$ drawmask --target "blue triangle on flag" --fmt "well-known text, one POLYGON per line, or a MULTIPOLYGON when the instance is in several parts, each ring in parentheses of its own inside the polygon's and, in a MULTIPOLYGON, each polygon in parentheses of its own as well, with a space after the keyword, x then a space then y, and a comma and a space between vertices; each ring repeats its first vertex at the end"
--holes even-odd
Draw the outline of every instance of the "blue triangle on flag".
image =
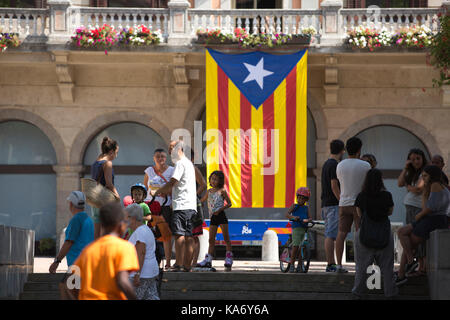
POLYGON ((209 52, 219 66, 233 83, 255 108, 258 109, 276 89, 305 54, 306 49, 292 54, 282 55, 276 55, 257 51, 248 53, 238 54, 226 54, 208 48, 209 52))

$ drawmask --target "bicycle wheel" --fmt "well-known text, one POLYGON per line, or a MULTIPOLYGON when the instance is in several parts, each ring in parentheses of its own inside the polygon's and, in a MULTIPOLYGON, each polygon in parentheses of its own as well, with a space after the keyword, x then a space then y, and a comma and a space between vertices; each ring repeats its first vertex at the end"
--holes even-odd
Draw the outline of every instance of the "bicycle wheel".
POLYGON ((284 248, 280 257, 280 270, 284 273, 288 272, 290 267, 291 263, 287 262, 289 260, 290 256, 289 248, 284 248))
POLYGON ((301 247, 301 266, 302 270, 301 270, 303 273, 307 273, 309 269, 310 262, 311 256, 311 252, 310 245, 308 244, 303 244, 301 247))

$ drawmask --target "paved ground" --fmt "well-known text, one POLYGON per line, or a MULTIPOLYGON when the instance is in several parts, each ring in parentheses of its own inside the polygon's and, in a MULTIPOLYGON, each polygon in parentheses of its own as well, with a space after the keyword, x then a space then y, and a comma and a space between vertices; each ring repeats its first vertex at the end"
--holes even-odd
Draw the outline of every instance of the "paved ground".
MULTIPOLYGON (((253 261, 238 260, 234 262, 233 269, 234 271, 247 272, 255 271, 264 272, 280 272, 279 262, 272 262, 252 260, 253 261)), ((52 258, 44 258, 38 257, 34 259, 34 273, 48 273, 48 269, 54 259, 52 258)), ((325 262, 318 262, 312 261, 310 267, 310 272, 322 272, 325 270, 326 264, 325 262)), ((214 260, 213 265, 219 272, 224 270, 223 264, 223 260, 214 260)), ((67 264, 66 259, 64 259, 57 270, 57 272, 63 272, 67 271, 67 264)), ((354 263, 343 264, 350 272, 354 272, 354 263)))

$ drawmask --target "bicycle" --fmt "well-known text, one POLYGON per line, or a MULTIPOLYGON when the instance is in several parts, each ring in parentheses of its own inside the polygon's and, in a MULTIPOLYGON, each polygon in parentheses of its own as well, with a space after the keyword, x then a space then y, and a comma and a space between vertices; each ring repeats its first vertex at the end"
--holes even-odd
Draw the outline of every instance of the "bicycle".
MULTIPOLYGON (((309 269, 311 256, 311 244, 309 240, 309 229, 313 227, 317 224, 322 225, 325 223, 321 221, 313 221, 307 223, 305 235, 298 252, 300 259, 295 272, 307 273, 309 269)), ((292 235, 290 235, 288 240, 283 247, 282 252, 280 256, 280 270, 284 273, 288 272, 290 268, 291 264, 292 242, 292 235)), ((295 221, 291 219, 290 221, 295 221)))

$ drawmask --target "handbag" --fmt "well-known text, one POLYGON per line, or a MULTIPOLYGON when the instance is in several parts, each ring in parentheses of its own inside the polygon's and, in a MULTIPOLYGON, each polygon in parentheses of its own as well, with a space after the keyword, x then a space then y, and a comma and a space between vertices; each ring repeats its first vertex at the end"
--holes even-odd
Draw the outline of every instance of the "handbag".
MULTIPOLYGON (((103 206, 108 203, 116 201, 120 201, 120 199, 110 190, 104 186, 100 182, 100 171, 96 180, 89 178, 81 178, 81 188, 83 193, 85 194, 87 203, 92 207, 99 208, 103 206)), ((103 164, 102 169, 103 171, 103 164)))
MULTIPOLYGON (((155 201, 155 197, 152 197, 152 200, 148 204, 151 210, 152 218, 148 224, 149 228, 153 231, 155 238, 159 241, 163 241, 163 242, 171 240, 172 234, 170 230, 169 226, 165 219, 161 214, 161 207, 157 201, 155 201)), ((167 203, 167 197, 166 196, 163 206, 167 203)))
POLYGON ((388 218, 384 219, 381 221, 376 221, 370 218, 366 211, 367 205, 367 199, 366 201, 366 206, 363 211, 361 221, 359 235, 359 239, 361 243, 365 246, 369 248, 378 249, 383 249, 388 246, 390 240, 391 234, 391 227, 390 222, 388 218))

